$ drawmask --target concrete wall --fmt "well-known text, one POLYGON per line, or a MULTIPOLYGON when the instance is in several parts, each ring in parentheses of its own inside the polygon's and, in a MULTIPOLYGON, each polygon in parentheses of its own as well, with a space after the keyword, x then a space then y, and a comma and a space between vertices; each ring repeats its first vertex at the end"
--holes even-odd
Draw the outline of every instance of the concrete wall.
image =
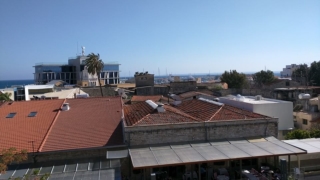
POLYGON ((300 111, 302 112, 293 112, 293 116, 295 116, 295 122, 296 128, 305 130, 307 129, 316 128, 320 126, 319 122, 312 122, 312 120, 316 120, 320 118, 320 113, 314 112, 306 112, 300 111), (307 124, 304 124, 303 121, 304 119, 307 120, 307 124))
POLYGON ((197 85, 196 81, 184 81, 180 82, 170 82, 170 92, 176 94, 182 93, 190 91, 195 91, 197 89, 197 85))
POLYGON ((134 76, 135 78, 136 87, 152 86, 154 86, 154 74, 139 74, 134 76))
POLYGON ((224 121, 212 122, 190 123, 173 124, 161 125, 145 126, 125 127, 125 137, 126 143, 130 146, 138 145, 155 144, 168 143, 181 142, 194 141, 201 140, 199 141, 218 139, 237 138, 241 137, 264 136, 273 136, 277 137, 278 130, 277 125, 277 118, 271 118, 273 119, 246 120, 224 121))
MULTIPOLYGON (((240 108, 253 112, 264 115, 270 117, 275 117, 279 118, 279 125, 278 129, 281 130, 287 130, 294 127, 293 122, 293 118, 292 114, 293 110, 293 106, 292 102, 287 101, 269 100, 262 100, 261 103, 251 103, 233 100, 231 99, 221 97, 220 99, 219 97, 219 102, 220 102, 240 108), (274 103, 270 103, 266 102, 265 103, 262 101, 274 101, 274 103)), ((248 99, 250 98, 245 97, 248 99)))
POLYGON ((136 95, 167 95, 169 92, 169 88, 166 86, 149 86, 145 87, 142 87, 136 88, 136 95))

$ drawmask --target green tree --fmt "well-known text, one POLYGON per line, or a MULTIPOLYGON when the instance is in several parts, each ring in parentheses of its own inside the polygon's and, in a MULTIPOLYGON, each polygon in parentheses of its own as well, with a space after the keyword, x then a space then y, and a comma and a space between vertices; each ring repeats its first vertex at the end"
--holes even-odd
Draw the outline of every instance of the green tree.
POLYGON ((300 64, 298 69, 297 69, 292 72, 292 77, 291 75, 292 80, 299 82, 303 85, 306 85, 306 82, 308 78, 307 77, 309 76, 309 72, 310 72, 309 68, 307 64, 300 64))
POLYGON ((307 85, 311 85, 320 86, 320 61, 317 62, 315 61, 311 63, 310 68, 308 75, 308 80, 309 84, 307 85))
POLYGON ((265 84, 272 83, 275 79, 273 71, 268 70, 266 71, 261 70, 261 71, 254 74, 253 76, 253 80, 256 85, 260 85, 265 84))
POLYGON ((290 132, 289 131, 285 137, 285 139, 289 140, 290 139, 303 139, 310 138, 310 134, 309 131, 300 129, 295 129, 297 130, 294 130, 290 132))
POLYGON ((248 84, 247 82, 246 75, 242 73, 239 73, 235 70, 229 71, 231 72, 226 71, 220 76, 221 82, 223 82, 227 83, 229 88, 244 88, 248 84))
POLYGON ((93 75, 97 74, 98 78, 98 82, 100 87, 101 95, 102 97, 103 95, 102 87, 101 85, 100 78, 100 74, 103 69, 104 65, 104 63, 101 58, 100 60, 100 56, 101 55, 92 53, 90 54, 89 54, 87 59, 85 61, 85 65, 86 65, 88 69, 88 73, 93 74, 93 75))
POLYGON ((7 169, 7 165, 11 164, 12 162, 19 163, 23 161, 27 160, 27 151, 25 150, 17 151, 16 148, 10 148, 8 149, 4 149, 0 151, 0 173, 2 173, 6 171, 7 169))
POLYGON ((5 92, 7 93, 4 93, 0 92, 0 101, 11 101, 11 98, 10 100, 11 93, 5 92))

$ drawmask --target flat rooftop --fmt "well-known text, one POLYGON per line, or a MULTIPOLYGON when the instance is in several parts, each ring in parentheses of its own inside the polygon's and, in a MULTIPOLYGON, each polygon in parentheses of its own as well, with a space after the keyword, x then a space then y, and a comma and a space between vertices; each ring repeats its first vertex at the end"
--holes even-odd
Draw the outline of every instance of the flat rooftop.
POLYGON ((219 97, 219 99, 227 99, 229 100, 242 102, 252 104, 269 104, 284 103, 288 103, 288 101, 279 100, 275 99, 265 98, 263 96, 261 100, 256 100, 256 97, 254 96, 240 96, 240 98, 237 98, 237 96, 228 96, 226 97, 219 97))

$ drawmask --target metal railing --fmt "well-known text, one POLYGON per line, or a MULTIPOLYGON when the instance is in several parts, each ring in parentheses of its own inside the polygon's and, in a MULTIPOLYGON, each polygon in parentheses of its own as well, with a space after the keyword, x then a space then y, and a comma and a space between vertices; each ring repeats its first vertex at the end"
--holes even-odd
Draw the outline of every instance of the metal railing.
POLYGON ((59 65, 57 66, 69 65, 65 63, 51 62, 38 62, 40 63, 35 63, 35 66, 45 65, 50 66, 56 66, 59 65))

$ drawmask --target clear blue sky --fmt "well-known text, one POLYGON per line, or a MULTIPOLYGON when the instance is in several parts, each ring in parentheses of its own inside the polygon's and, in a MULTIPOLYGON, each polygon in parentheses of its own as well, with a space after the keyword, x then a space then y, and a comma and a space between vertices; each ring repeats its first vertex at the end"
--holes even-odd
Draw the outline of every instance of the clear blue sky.
POLYGON ((320 0, 314 0, 249 0, 203 0, 199 1, 191 0, 124 0, 102 1, 58 0, 47 1, 39 0, 1 0, 0 5, 0 80, 15 79, 33 79, 34 64, 40 62, 62 62, 67 63, 68 58, 77 55, 77 41, 80 49, 81 44, 86 47, 86 53, 99 53, 104 62, 116 61, 120 63, 121 76, 128 76, 129 71, 132 75, 135 71, 146 71, 157 74, 160 68, 160 74, 171 73, 175 74, 212 73, 217 73, 232 69, 242 72, 255 72, 266 68, 275 71, 280 71, 285 65, 295 63, 309 63, 320 59, 320 0))

